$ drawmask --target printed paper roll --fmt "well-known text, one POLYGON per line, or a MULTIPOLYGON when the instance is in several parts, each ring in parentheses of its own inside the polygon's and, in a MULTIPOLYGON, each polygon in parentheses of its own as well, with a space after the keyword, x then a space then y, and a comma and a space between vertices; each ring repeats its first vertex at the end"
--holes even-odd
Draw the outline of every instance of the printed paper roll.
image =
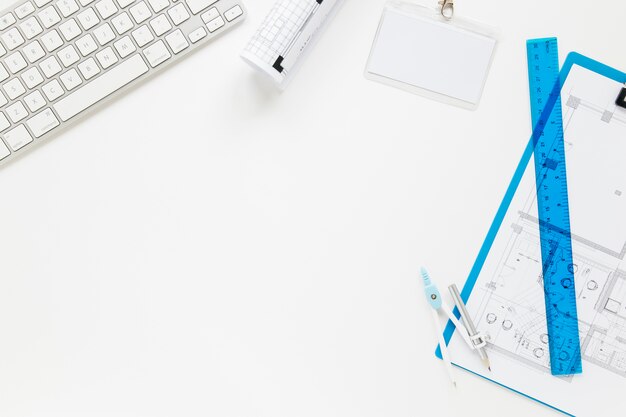
POLYGON ((285 88, 298 66, 303 60, 305 55, 311 48, 322 29, 339 7, 343 0, 278 0, 241 55, 243 59, 253 67, 270 77, 281 89, 285 88))

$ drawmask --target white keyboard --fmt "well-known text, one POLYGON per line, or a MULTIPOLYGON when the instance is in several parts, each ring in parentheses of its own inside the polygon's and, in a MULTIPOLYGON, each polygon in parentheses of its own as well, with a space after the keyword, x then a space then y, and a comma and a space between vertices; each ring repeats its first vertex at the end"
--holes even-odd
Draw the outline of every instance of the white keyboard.
POLYGON ((0 13, 0 165, 4 164, 71 124, 81 115, 99 106, 105 99, 115 95, 168 66, 243 20, 245 16, 245 9, 239 0, 22 0, 0 13))

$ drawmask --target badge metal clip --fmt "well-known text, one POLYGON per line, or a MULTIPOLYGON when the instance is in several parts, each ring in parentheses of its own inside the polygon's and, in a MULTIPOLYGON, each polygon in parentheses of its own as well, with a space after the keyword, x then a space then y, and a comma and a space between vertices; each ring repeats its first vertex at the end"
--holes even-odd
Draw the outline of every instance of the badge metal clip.
POLYGON ((454 0, 439 0, 438 4, 440 5, 440 12, 443 17, 448 20, 452 19, 452 18, 454 14, 454 0))

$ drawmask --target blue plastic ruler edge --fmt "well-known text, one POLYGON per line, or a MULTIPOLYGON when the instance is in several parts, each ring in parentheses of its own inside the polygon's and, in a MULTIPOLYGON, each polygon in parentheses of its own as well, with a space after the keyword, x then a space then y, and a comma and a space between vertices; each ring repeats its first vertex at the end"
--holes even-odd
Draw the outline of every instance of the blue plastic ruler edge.
POLYGON ((566 161, 561 99, 561 85, 559 75, 558 42, 555 37, 527 40, 527 59, 534 148, 534 160, 540 239, 547 330, 549 343, 551 374, 556 375, 570 375, 582 373, 582 364, 575 284, 573 268, 573 252, 572 248, 566 161))
MULTIPOLYGON (((520 183, 524 173, 528 166, 534 151, 534 145, 532 135, 525 148, 520 161, 489 229, 465 284, 461 292, 462 299, 467 302, 471 294, 498 232, 520 183)), ((623 72, 575 52, 571 52, 567 57, 560 73, 560 82, 562 86, 574 65, 582 67, 608 78, 621 83, 626 83, 626 73, 623 72)), ((454 364, 458 367, 487 380, 562 413, 574 417, 573 415, 567 412, 492 379, 483 374, 475 372, 462 366, 454 364)), ((445 339, 448 344, 455 330, 454 326, 449 320, 444 332, 445 339)), ((441 351, 437 345, 436 356, 441 360, 441 351)), ((455 315, 460 316, 455 308, 455 315)))

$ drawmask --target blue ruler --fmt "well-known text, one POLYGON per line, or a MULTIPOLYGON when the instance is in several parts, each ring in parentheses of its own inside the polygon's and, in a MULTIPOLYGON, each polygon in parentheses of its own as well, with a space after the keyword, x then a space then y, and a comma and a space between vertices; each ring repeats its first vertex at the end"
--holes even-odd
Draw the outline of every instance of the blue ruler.
POLYGON ((527 51, 533 132, 534 155, 544 287, 551 370, 553 375, 569 375, 581 373, 582 369, 574 277, 565 154, 562 113, 560 94, 558 47, 556 38, 527 40, 527 51))

